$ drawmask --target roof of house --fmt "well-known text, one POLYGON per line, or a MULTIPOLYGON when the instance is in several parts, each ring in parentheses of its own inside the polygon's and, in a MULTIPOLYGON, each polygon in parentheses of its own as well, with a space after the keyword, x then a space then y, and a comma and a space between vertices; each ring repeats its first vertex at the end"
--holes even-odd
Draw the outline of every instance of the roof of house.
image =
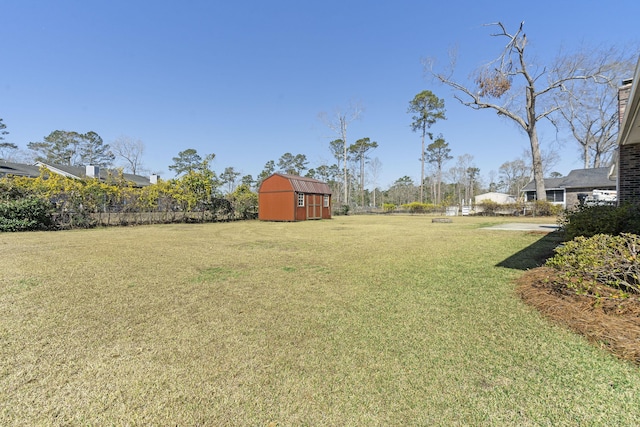
MULTIPOLYGON (((601 168, 580 169, 572 170, 567 176, 558 178, 545 178, 545 187, 547 190, 554 189, 589 188, 615 187, 617 183, 609 178, 611 167, 599 167, 601 168)), ((535 191, 535 183, 532 179, 523 189, 523 191, 535 191)))
MULTIPOLYGON (((562 188, 561 185, 565 177, 559 178, 544 178, 545 186, 546 190, 553 189, 558 189, 562 188)), ((535 181, 531 180, 521 191, 535 191, 535 181)))
POLYGON ((631 92, 626 106, 618 136, 618 145, 636 144, 640 144, 640 89, 637 88, 640 84, 640 58, 637 64, 632 82, 631 92))
POLYGON ((40 174, 40 170, 38 166, 29 165, 9 162, 4 161, 0 161, 0 177, 8 175, 21 176, 34 177, 38 177, 40 174))
POLYGON ((610 167, 599 167, 601 168, 580 169, 572 170, 564 179, 561 187, 568 188, 595 187, 615 186, 616 182, 609 179, 610 167))
POLYGON ((322 181, 316 179, 294 175, 276 173, 274 174, 288 179, 291 184, 294 191, 303 193, 324 194, 332 194, 331 190, 328 184, 322 181))
POLYGON ((484 198, 488 198, 495 197, 502 198, 515 197, 507 193, 497 192, 488 192, 486 193, 479 194, 474 197, 477 199, 484 198))
MULTIPOLYGON (((23 164, 0 161, 0 176, 9 175, 35 177, 40 176, 40 167, 43 166, 55 173, 72 178, 82 179, 87 177, 86 167, 80 167, 63 165, 47 164, 42 162, 38 162, 34 165, 23 164)), ((150 178, 138 175, 124 173, 123 177, 126 181, 131 182, 135 185, 140 187, 147 186, 151 184, 150 178)), ((107 169, 99 168, 99 179, 106 180, 110 174, 117 177, 120 172, 116 169, 107 169)))

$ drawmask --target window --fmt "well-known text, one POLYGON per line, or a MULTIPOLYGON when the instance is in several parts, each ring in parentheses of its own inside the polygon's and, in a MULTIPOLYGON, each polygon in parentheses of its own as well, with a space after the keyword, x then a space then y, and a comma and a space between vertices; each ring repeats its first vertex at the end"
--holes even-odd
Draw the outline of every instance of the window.
POLYGON ((549 190, 545 193, 547 193, 547 201, 552 202, 564 202, 564 190, 549 190))
POLYGON ((324 195, 324 199, 323 206, 326 208, 330 207, 329 206, 329 202, 330 198, 329 195, 324 195))
POLYGON ((300 193, 298 195, 298 199, 297 206, 299 207, 303 207, 305 206, 304 199, 305 199, 304 194, 300 193))

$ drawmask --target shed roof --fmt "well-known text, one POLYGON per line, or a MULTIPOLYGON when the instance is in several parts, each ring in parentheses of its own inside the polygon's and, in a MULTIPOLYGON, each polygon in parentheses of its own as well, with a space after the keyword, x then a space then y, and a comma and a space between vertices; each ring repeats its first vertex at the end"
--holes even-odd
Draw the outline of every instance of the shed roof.
POLYGON ((294 175, 282 174, 277 173, 273 175, 278 175, 288 179, 291 184, 294 191, 303 193, 322 194, 332 194, 331 190, 328 184, 322 181, 316 179, 294 175))

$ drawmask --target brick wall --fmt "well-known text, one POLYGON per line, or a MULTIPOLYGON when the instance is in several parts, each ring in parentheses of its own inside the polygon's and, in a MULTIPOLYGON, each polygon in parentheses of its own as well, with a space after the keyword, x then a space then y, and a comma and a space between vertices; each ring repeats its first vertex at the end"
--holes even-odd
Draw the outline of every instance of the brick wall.
POLYGON ((623 145, 619 147, 618 160, 618 201, 624 202, 640 203, 640 144, 633 144, 629 145, 623 145))

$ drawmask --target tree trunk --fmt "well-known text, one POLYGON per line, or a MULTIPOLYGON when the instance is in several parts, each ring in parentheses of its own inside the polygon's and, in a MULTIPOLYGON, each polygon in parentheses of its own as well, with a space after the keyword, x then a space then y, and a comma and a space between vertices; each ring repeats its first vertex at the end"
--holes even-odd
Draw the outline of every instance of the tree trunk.
POLYGON ((529 136, 532 155, 532 162, 536 193, 536 199, 540 201, 546 201, 546 190, 544 180, 543 168, 539 144, 535 125, 530 127, 529 136))
POLYGON ((421 168, 420 194, 420 203, 423 203, 424 185, 424 177, 425 149, 425 132, 423 131, 422 135, 421 168))
POLYGON ((348 176, 347 155, 347 151, 346 132, 343 133, 344 137, 344 150, 343 155, 344 175, 343 179, 344 179, 344 199, 343 203, 348 204, 348 176))
POLYGON ((584 144, 586 145, 583 145, 583 149, 584 165, 584 169, 588 169, 590 166, 589 149, 588 144, 584 144))

